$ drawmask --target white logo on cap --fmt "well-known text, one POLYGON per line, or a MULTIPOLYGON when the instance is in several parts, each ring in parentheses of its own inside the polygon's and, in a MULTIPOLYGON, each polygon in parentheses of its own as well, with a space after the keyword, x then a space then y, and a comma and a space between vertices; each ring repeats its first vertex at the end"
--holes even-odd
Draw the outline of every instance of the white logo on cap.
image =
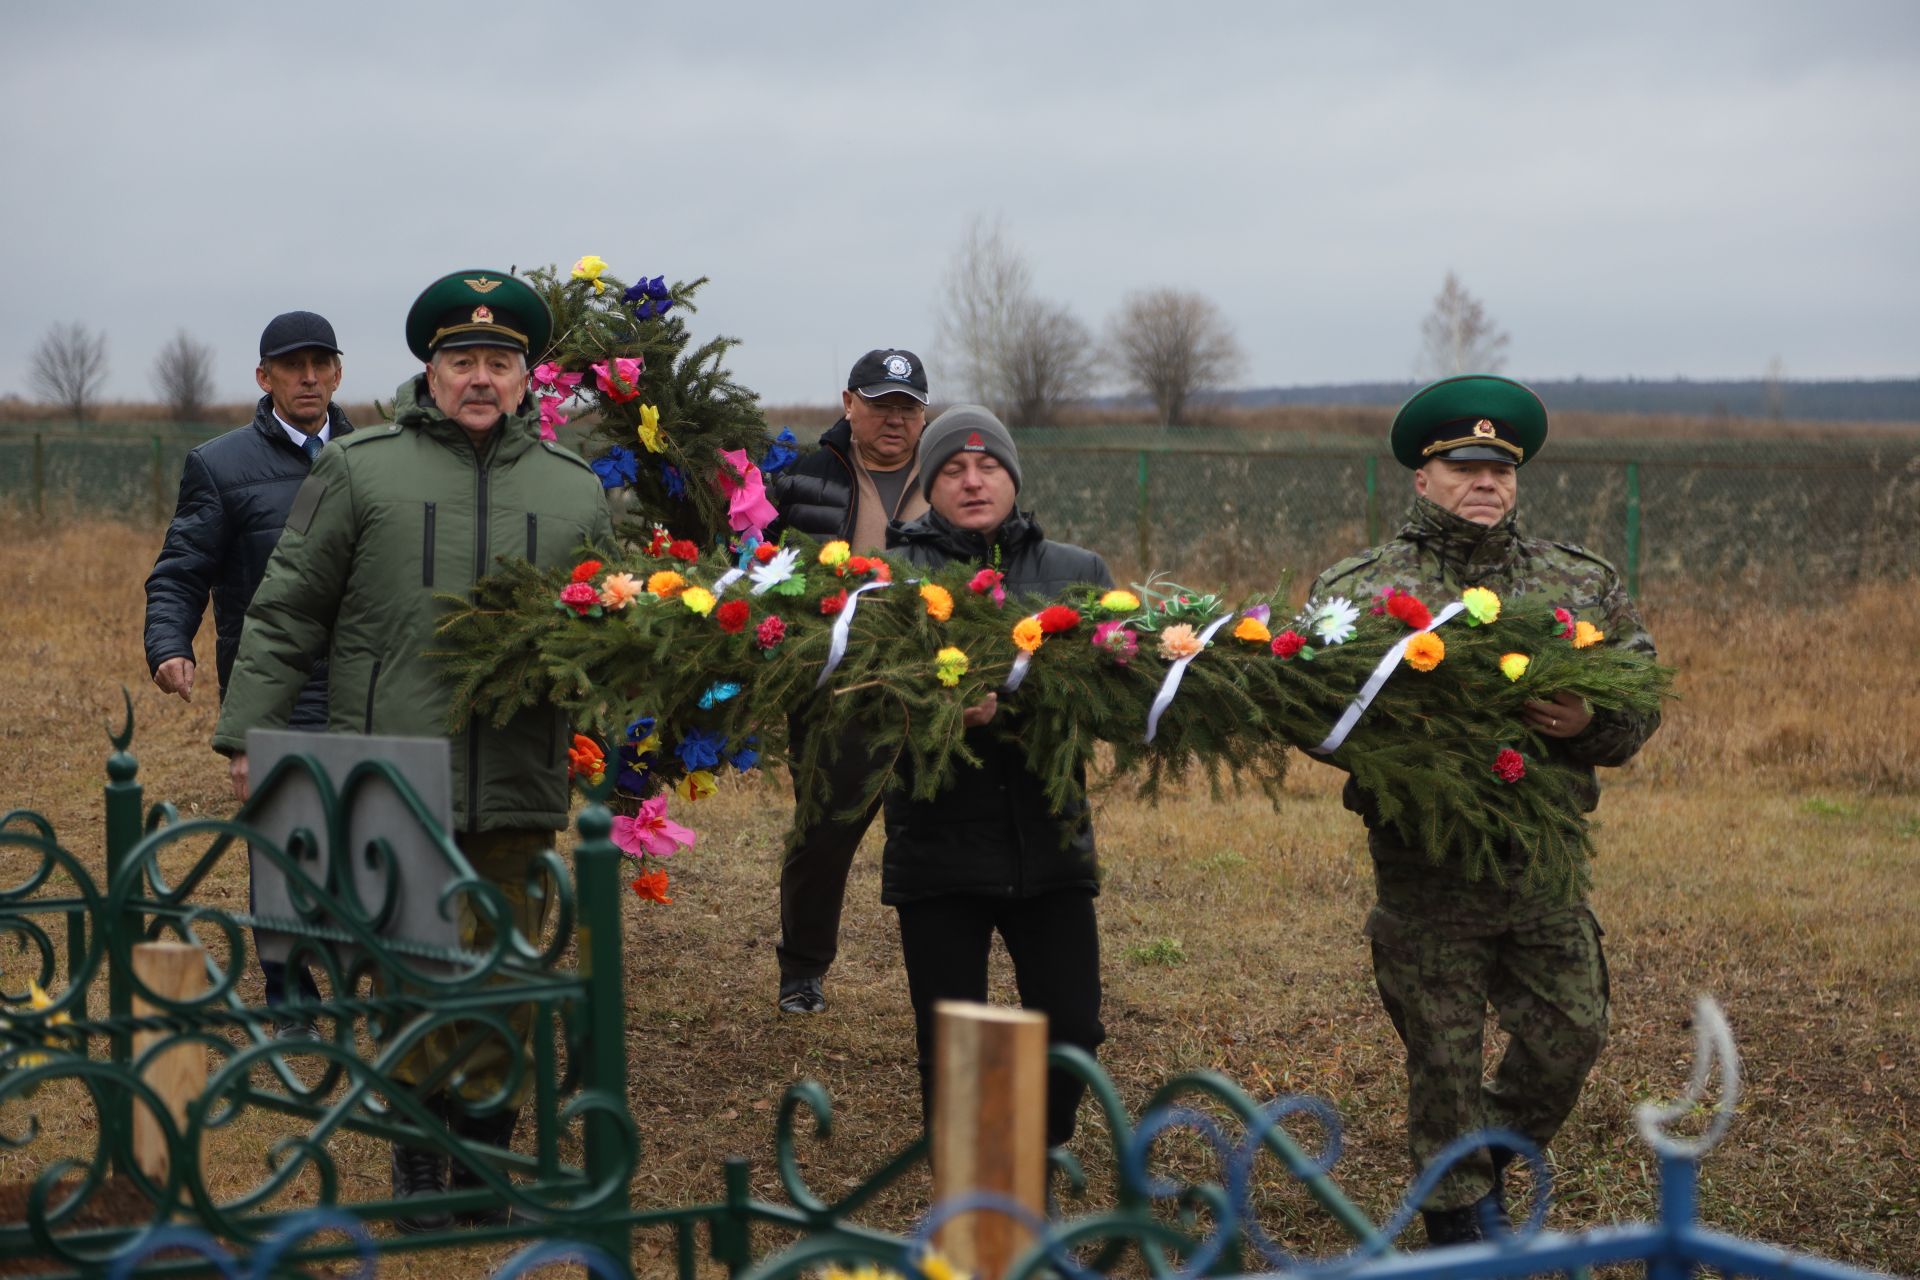
POLYGON ((887 375, 892 378, 901 379, 906 379, 910 377, 912 372, 911 362, 901 355, 896 354, 887 358, 884 365, 887 375))

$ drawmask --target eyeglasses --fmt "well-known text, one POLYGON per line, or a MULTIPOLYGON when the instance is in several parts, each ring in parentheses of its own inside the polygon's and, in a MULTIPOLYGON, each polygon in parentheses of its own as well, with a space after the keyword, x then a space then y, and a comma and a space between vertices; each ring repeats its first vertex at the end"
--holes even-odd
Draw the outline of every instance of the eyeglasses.
POLYGON ((867 399, 866 404, 875 412, 882 416, 889 417, 897 416, 906 417, 923 416, 927 407, 914 398, 905 396, 889 396, 875 399, 867 399))

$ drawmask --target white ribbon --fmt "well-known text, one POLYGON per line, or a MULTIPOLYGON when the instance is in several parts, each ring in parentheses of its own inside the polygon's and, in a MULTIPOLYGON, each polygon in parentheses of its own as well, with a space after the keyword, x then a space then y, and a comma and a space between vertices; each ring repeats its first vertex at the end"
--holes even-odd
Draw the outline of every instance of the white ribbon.
POLYGON ((851 591, 837 618, 831 632, 830 650, 819 678, 816 687, 823 687, 844 657, 848 641, 851 623, 859 597, 869 591, 889 586, 890 582, 877 580, 866 583, 851 591))
POLYGON ((1194 654, 1178 659, 1168 668, 1161 687, 1150 709, 1147 721, 1145 741, 1151 743, 1156 735, 1159 720, 1174 698, 1187 666, 1199 653, 1219 628, 1237 615, 1232 611, 1213 620, 1199 635, 1201 649, 1194 654))
MULTIPOLYGON (((1339 749, 1401 661, 1410 642, 1420 632, 1411 632, 1402 638, 1382 657, 1371 675, 1324 740, 1310 750, 1318 754, 1329 754, 1339 749)), ((1462 602, 1457 601, 1442 608, 1425 630, 1433 631, 1466 609, 1462 602)))
POLYGON ((746 576, 748 570, 737 567, 730 570, 714 581, 711 588, 712 594, 717 597, 723 594, 732 584, 746 576))

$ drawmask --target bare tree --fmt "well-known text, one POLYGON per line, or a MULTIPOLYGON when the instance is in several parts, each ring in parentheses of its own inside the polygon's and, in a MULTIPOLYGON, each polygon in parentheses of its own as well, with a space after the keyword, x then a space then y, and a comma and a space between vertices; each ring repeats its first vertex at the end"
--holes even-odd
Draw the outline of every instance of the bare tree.
POLYGON ((1481 302, 1467 292, 1453 272, 1449 271, 1431 312, 1422 323, 1423 351, 1418 371, 1424 376, 1438 378, 1467 373, 1496 373, 1504 364, 1509 336, 1488 317, 1481 302))
POLYGON ((1090 391, 1097 362, 1091 333, 1065 306, 1035 298, 1029 264, 1008 242, 1000 223, 976 216, 950 263, 936 316, 936 343, 944 365, 965 394, 979 400, 1013 426, 1042 426, 1051 422, 1059 406, 1090 391))
POLYGON ((201 420, 211 401, 213 390, 212 368, 214 353, 211 346, 197 342, 182 328, 157 354, 152 371, 153 385, 175 421, 190 422, 201 420))
POLYGON ((36 392, 71 413, 76 423, 83 422, 87 408, 97 396, 106 375, 106 340, 104 334, 94 334, 81 323, 53 325, 35 349, 30 359, 29 380, 36 392))
POLYGON ((1787 372, 1784 360, 1776 354, 1767 363, 1762 379, 1767 413, 1775 421, 1784 420, 1787 394, 1787 372))
POLYGON ((1219 387, 1240 374, 1245 357, 1223 313, 1213 301, 1195 292, 1164 288, 1128 294, 1108 326, 1107 342, 1111 361, 1132 388, 1150 398, 1164 427, 1184 421, 1189 402, 1196 394, 1219 387))

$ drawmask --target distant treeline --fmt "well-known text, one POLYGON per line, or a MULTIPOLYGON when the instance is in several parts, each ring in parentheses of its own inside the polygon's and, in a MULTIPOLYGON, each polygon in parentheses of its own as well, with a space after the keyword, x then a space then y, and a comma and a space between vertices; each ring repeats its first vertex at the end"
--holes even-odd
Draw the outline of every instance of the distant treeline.
MULTIPOLYGON (((1805 381, 1732 380, 1575 380, 1530 382, 1551 409, 1628 414, 1666 414, 1757 419, 1771 418, 1828 421, 1920 421, 1920 379, 1805 381)), ((1221 394, 1213 402, 1248 407, 1279 405, 1398 405, 1420 385, 1408 382, 1339 384, 1264 388, 1221 394)))

